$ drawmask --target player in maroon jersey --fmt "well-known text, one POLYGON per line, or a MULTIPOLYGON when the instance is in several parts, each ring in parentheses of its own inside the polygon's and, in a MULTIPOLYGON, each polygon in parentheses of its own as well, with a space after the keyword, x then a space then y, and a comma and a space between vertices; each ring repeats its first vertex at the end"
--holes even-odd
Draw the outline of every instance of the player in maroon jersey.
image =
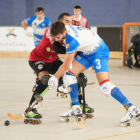
POLYGON ((88 26, 86 17, 85 17, 82 15, 81 14, 82 10, 81 12, 81 7, 79 6, 75 6, 73 12, 74 10, 74 15, 72 17, 72 24, 76 26, 81 26, 87 28, 88 28, 88 26))
MULTIPOLYGON (((62 64, 63 62, 59 59, 57 55, 58 55, 54 50, 51 41, 54 41, 52 37, 51 37, 49 33, 50 33, 50 28, 47 28, 45 32, 43 37, 39 44, 30 54, 29 59, 29 63, 30 67, 34 70, 38 78, 37 85, 34 91, 31 99, 29 105, 31 105, 35 99, 34 97, 37 95, 42 93, 46 88, 46 87, 41 81, 42 78, 46 75, 50 74, 54 74, 62 64)), ((26 117, 31 118, 42 118, 42 115, 37 112, 36 107, 38 106, 34 106, 34 107, 31 111, 27 113, 26 117)), ((67 89, 63 87, 63 81, 61 76, 59 79, 59 85, 58 89, 64 92, 68 93, 68 91, 67 89)))

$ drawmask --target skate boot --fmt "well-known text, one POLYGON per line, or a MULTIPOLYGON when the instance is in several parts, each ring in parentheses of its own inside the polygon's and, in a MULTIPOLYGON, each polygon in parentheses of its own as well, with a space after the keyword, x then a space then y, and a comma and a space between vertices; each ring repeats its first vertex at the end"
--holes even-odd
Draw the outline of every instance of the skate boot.
POLYGON ((135 118, 138 123, 140 120, 140 110, 134 106, 130 106, 127 111, 123 118, 120 120, 121 126, 126 126, 124 127, 130 126, 130 122, 129 121, 133 118, 135 118))
POLYGON ((29 123, 33 124, 33 125, 42 123, 42 121, 40 120, 42 117, 42 115, 37 112, 36 108, 32 108, 32 110, 27 113, 25 117, 27 119, 24 119, 24 123, 27 124, 29 123))
MULTIPOLYGON (((93 118, 94 117, 92 113, 94 112, 94 109, 90 107, 89 107, 87 103, 85 103, 85 112, 87 116, 87 118, 93 118)), ((80 103, 80 106, 83 113, 83 103, 80 103)))
POLYGON ((68 89, 66 86, 62 85, 63 86, 59 86, 57 89, 57 93, 55 95, 56 97, 67 98, 67 96, 68 92, 69 94, 68 89))
POLYGON ((79 122, 81 121, 82 115, 82 111, 79 105, 73 105, 71 108, 70 107, 68 111, 64 113, 60 113, 61 120, 67 122, 69 122, 69 118, 73 116, 74 118, 75 116, 76 121, 79 122))

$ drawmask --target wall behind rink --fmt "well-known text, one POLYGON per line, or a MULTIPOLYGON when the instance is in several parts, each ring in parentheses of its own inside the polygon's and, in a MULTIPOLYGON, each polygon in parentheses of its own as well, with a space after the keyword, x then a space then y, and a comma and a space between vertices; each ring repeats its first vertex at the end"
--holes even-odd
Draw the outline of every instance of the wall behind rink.
POLYGON ((140 0, 68 0, 18 0, 0 0, 0 14, 1 12, 0 19, 0 25, 4 25, 2 26, 9 25, 21 25, 21 21, 35 14, 35 9, 40 6, 44 8, 45 10, 45 15, 49 17, 52 22, 55 22, 60 14, 64 12, 69 12, 67 13, 73 14, 73 7, 76 5, 80 5, 82 8, 83 15, 87 17, 88 23, 90 25, 97 25, 95 26, 104 25, 122 25, 126 22, 139 22, 140 20, 140 0))
MULTIPOLYGON (((33 37, 28 37, 26 36, 23 28, 22 27, 8 26, 0 26, 0 47, 0 57, 29 57, 29 53, 34 49, 34 46, 33 37)), ((103 38, 105 42, 108 46, 110 51, 112 51, 110 54, 110 58, 122 58, 122 53, 121 55, 122 47, 122 37, 121 39, 122 33, 122 27, 99 27, 91 26, 91 30, 97 33, 103 38)), ((28 27, 28 29, 31 33, 33 32, 32 27, 28 27)), ((48 47, 47 45, 46 48, 48 47)))

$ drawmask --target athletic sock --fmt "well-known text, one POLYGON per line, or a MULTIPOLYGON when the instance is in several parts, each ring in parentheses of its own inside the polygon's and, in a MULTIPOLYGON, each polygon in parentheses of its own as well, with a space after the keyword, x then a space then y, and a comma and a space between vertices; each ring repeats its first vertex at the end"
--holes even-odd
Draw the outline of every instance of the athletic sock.
POLYGON ((124 95, 120 90, 118 87, 114 87, 111 91, 111 93, 112 97, 113 97, 125 107, 127 106, 131 107, 129 106, 133 106, 133 105, 124 95))
POLYGON ((78 94, 78 84, 76 83, 69 86, 70 91, 69 92, 71 99, 72 106, 73 105, 79 105, 78 94))

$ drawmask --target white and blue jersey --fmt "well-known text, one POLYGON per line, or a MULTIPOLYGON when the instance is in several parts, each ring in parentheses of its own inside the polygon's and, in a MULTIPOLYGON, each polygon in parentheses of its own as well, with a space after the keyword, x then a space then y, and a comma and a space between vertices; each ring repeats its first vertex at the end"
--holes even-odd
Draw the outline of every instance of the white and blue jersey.
POLYGON ((96 73, 99 72, 107 71, 108 73, 108 66, 109 50, 107 46, 104 42, 99 36, 99 35, 86 28, 83 27, 70 25, 66 25, 66 29, 67 31, 65 43, 66 49, 66 53, 68 54, 72 53, 76 51, 80 51, 83 52, 75 57, 75 58, 80 64, 84 65, 87 69, 91 66, 93 65, 96 73))
MULTIPOLYGON (((36 15, 31 17, 30 17, 26 19, 25 20, 27 24, 31 24, 33 28, 33 35, 38 38, 41 39, 42 39, 46 29, 51 26, 51 23, 49 18, 45 16, 44 16, 42 20, 38 20, 36 15)), ((35 48, 39 43, 41 41, 39 41, 35 39, 34 38, 35 48)))

